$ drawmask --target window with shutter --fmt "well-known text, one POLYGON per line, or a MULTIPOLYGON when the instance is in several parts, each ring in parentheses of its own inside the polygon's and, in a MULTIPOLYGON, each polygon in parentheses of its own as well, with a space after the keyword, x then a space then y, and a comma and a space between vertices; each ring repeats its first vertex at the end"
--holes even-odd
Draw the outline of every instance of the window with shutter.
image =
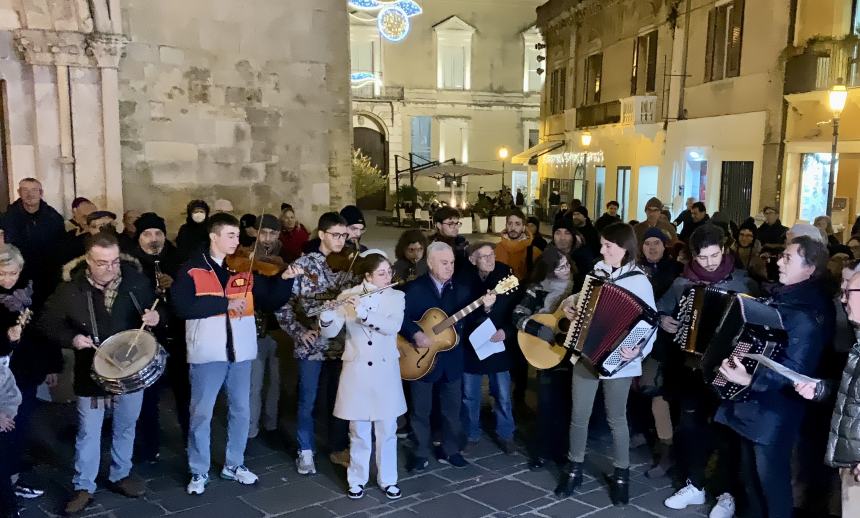
POLYGON ((635 38, 633 44, 633 56, 632 63, 631 82, 631 86, 630 95, 636 95, 638 88, 638 71, 639 51, 641 43, 640 42, 641 38, 635 38))
POLYGON ((726 60, 726 68, 725 77, 736 77, 740 75, 742 40, 745 0, 734 0, 734 4, 730 10, 729 31, 728 29, 726 60))
POLYGON ((585 78, 586 82, 584 90, 585 94, 584 105, 595 104, 600 102, 600 96, 602 73, 602 53, 588 56, 586 60, 586 71, 585 78))
POLYGON ((646 93, 652 93, 656 91, 656 76, 657 60, 658 56, 657 51, 658 35, 657 31, 653 31, 646 35, 648 51, 646 79, 645 89, 646 93))
POLYGON ((715 7, 709 11, 705 61, 705 81, 713 81, 740 75, 740 71, 744 12, 745 0, 733 0, 732 2, 715 7))

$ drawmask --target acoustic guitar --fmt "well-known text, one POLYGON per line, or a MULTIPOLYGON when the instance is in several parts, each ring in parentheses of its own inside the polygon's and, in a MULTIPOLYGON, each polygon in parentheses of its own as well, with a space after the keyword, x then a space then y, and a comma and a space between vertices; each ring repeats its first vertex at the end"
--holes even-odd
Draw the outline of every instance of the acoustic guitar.
MULTIPOLYGON (((431 340, 431 346, 425 349, 420 349, 401 335, 397 335, 397 346, 400 353, 400 369, 402 379, 410 381, 418 380, 430 372, 435 364, 437 354, 453 349, 459 342, 459 337, 454 327, 456 323, 483 305, 481 297, 473 302, 450 317, 443 311, 437 308, 429 308, 416 323, 431 340)), ((498 296, 514 290, 518 287, 518 279, 511 275, 500 281, 493 290, 498 296)))
POLYGON ((551 343, 545 341, 538 337, 520 330, 517 337, 519 346, 528 363, 538 369, 548 369, 556 367, 567 357, 570 351, 565 345, 570 322, 560 307, 555 313, 542 313, 533 315, 530 319, 546 326, 553 330, 556 339, 551 343))

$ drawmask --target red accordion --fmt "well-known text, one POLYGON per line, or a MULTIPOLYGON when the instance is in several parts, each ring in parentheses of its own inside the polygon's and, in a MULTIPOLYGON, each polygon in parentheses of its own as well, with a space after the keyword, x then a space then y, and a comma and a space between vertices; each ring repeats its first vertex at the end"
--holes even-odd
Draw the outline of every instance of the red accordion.
POLYGON ((587 275, 577 302, 577 316, 571 323, 565 344, 574 354, 587 361, 597 373, 603 376, 612 376, 630 362, 623 359, 620 353, 622 347, 644 346, 656 330, 658 323, 658 313, 634 294, 611 281, 587 275))

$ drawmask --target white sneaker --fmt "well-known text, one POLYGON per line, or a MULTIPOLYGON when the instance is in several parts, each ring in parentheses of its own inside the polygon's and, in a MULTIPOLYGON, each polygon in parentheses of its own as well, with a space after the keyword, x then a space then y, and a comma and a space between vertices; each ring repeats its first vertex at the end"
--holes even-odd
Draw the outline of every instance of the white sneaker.
POLYGON ((204 493, 206 484, 208 484, 209 480, 208 474, 200 475, 195 474, 192 477, 187 487, 187 493, 190 495, 200 495, 204 493))
POLYGON ((296 460, 297 472, 301 475, 315 474, 316 472, 314 461, 313 452, 312 450, 301 450, 296 460))
POLYGON ((238 466, 224 466, 221 473, 221 478, 228 480, 236 481, 244 485, 250 485, 254 484, 258 481, 258 477, 243 465, 238 466))
POLYGON ((709 513, 709 518, 733 518, 735 513, 735 502, 731 494, 727 493, 724 493, 719 496, 716 504, 709 513))
POLYGON ((679 490, 673 495, 664 501, 664 505, 669 508, 677 510, 681 510, 690 505, 700 505, 705 503, 706 499, 706 492, 697 488, 687 479, 687 485, 679 490))

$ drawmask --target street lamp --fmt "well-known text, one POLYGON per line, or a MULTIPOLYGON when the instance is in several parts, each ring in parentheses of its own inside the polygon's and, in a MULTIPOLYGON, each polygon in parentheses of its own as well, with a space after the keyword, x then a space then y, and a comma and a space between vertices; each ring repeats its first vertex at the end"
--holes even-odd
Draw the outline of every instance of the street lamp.
POLYGON ((591 145, 592 138, 592 134, 588 131, 586 131, 581 134, 580 139, 582 147, 586 148, 591 145))
POLYGON ((833 115, 832 119, 833 135, 830 164, 827 205, 827 217, 832 216, 835 177, 836 171, 836 161, 839 126, 839 120, 846 103, 848 93, 841 77, 834 86, 830 89, 828 99, 829 103, 829 107, 833 115))
POLYGON ((498 151, 498 156, 502 163, 502 188, 505 189, 505 162, 509 155, 509 151, 508 148, 503 146, 498 151))

